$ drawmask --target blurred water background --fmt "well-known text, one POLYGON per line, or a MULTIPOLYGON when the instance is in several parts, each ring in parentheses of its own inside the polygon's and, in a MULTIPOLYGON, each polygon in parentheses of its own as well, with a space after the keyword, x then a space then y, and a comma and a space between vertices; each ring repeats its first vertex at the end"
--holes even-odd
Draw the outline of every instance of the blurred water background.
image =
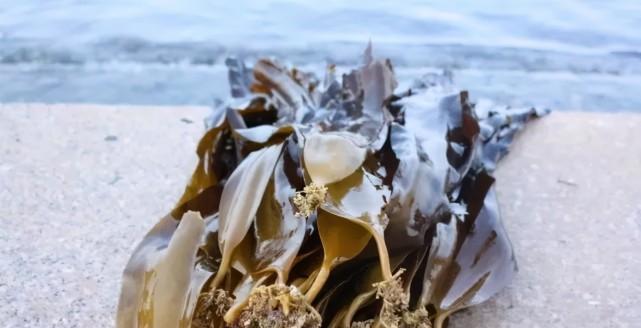
POLYGON ((337 63, 341 68, 357 64, 368 41, 372 39, 376 55, 391 58, 401 81, 409 81, 426 73, 450 70, 458 87, 470 90, 472 97, 483 97, 514 105, 535 105, 561 110, 612 111, 641 111, 641 0, 584 1, 562 0, 499 1, 495 0, 465 1, 339 1, 335 0, 313 1, 281 0, 253 1, 208 1, 202 0, 162 1, 0 0, 0 102, 52 102, 130 104, 212 104, 216 98, 226 98, 228 92, 224 59, 231 55, 250 61, 263 56, 275 56, 285 63, 321 72, 327 63, 337 63))

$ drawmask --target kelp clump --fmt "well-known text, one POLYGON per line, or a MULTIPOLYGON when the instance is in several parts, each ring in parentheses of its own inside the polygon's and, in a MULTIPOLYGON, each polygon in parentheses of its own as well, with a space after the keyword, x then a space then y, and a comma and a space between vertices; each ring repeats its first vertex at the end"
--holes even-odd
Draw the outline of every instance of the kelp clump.
POLYGON ((410 89, 394 93, 397 84, 390 61, 373 59, 369 48, 362 66, 343 75, 340 83, 335 77, 336 67, 330 66, 322 83, 309 73, 287 69, 271 60, 260 60, 249 70, 238 60, 227 60, 232 99, 216 111, 196 150, 200 159, 184 192, 173 210, 145 236, 126 266, 117 317, 117 327, 444 327, 450 314, 460 309, 485 301, 509 282, 517 269, 512 248, 499 219, 491 171, 505 153, 516 131, 528 120, 541 114, 534 109, 480 108, 471 103, 466 92, 454 92, 446 76, 426 76, 410 89))

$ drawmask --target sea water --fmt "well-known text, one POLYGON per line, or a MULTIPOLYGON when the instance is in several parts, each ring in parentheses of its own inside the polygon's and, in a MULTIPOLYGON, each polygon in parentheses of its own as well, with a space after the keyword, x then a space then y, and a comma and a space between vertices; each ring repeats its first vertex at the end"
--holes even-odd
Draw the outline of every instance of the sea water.
POLYGON ((267 0, 263 1, 206 1, 202 0, 160 1, 0 0, 0 102, 56 102, 126 104, 209 104, 228 95, 224 59, 229 56, 241 57, 250 62, 262 56, 277 57, 281 62, 320 72, 330 62, 345 68, 359 63, 361 53, 371 39, 376 55, 392 59, 400 81, 410 81, 428 72, 451 71, 458 87, 469 90, 473 98, 481 97, 518 106, 539 106, 562 110, 606 111, 641 111, 641 1, 612 0, 608 1, 505 1, 491 0, 469 1, 336 1, 267 0))

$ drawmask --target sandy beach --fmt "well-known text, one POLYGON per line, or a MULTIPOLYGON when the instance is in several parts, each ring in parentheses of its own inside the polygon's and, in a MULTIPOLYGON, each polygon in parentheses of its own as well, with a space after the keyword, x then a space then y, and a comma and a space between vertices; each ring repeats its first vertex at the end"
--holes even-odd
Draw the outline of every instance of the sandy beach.
MULTIPOLYGON (((210 111, 205 107, 166 107, 79 105, 0 104, 0 269, 0 321, 3 327, 113 327, 122 271, 130 253, 146 231, 173 206, 196 162, 195 145, 204 130, 202 120, 210 111)), ((499 198, 504 222, 514 246, 519 265, 519 272, 512 284, 487 303, 455 314, 450 327, 637 327, 641 319, 641 201, 641 114, 558 112, 530 124, 518 138, 496 172, 499 198)))

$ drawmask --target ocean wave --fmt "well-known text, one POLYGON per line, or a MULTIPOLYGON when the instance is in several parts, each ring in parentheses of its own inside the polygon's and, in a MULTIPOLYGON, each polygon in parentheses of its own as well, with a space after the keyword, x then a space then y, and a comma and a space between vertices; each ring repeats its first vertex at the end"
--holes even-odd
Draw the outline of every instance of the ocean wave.
MULTIPOLYGON (((222 64, 227 56, 235 56, 252 61, 259 57, 275 57, 290 63, 300 65, 311 62, 324 62, 342 65, 351 65, 358 62, 364 43, 339 43, 292 48, 258 49, 250 47, 228 48, 218 44, 197 42, 167 43, 155 43, 140 38, 120 37, 113 37, 82 46, 69 47, 43 44, 32 41, 4 39, 0 52, 0 64, 39 64, 84 65, 97 63, 114 62, 145 64, 165 64, 202 65, 209 66, 222 64)), ((518 70, 529 72, 563 71, 575 73, 596 73, 614 75, 637 74, 641 73, 641 54, 635 51, 620 51, 603 54, 577 54, 554 51, 545 51, 532 49, 460 45, 394 45, 374 43, 378 54, 390 58, 399 66, 414 67, 436 67, 450 69, 518 70)))

